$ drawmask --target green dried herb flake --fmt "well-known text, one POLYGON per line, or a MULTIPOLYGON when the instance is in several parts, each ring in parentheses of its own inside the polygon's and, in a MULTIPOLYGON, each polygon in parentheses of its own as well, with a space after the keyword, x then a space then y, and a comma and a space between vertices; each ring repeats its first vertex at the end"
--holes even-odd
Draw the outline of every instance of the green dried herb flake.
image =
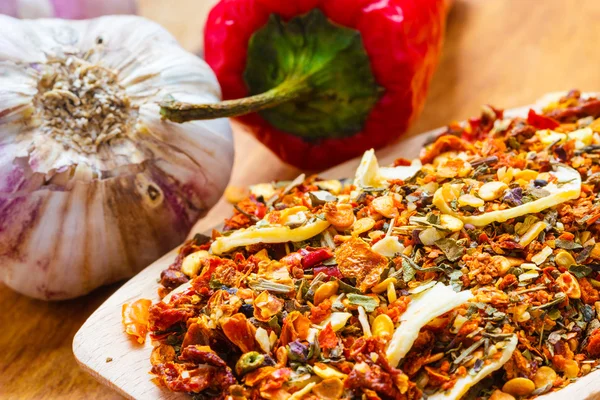
POLYGON ((350 304, 358 306, 362 306, 366 312, 373 312, 377 307, 379 305, 377 301, 373 297, 352 293, 348 293, 347 297, 350 304))
POLYGON ((456 240, 451 238, 446 238, 438 240, 435 244, 443 251, 449 261, 453 262, 459 260, 465 254, 466 250, 462 244, 456 240))
POLYGON ((558 239, 556 240, 555 241, 555 246, 559 248, 570 250, 583 248, 583 246, 573 241, 567 240, 558 239))
POLYGON ((573 275, 578 278, 583 278, 587 276, 592 272, 591 268, 585 265, 571 265, 573 266, 569 267, 569 272, 573 275))

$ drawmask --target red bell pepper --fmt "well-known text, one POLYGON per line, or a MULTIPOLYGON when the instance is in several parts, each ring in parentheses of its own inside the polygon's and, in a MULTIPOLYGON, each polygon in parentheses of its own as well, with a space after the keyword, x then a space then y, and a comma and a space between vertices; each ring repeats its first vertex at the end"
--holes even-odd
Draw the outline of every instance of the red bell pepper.
POLYGON ((322 169, 356 156, 370 148, 385 146, 399 137, 421 110, 441 48, 448 1, 444 0, 221 0, 209 14, 205 32, 205 59, 215 72, 223 90, 223 97, 227 100, 220 103, 197 105, 169 100, 160 103, 163 117, 177 122, 224 117, 236 117, 250 128, 251 132, 283 160, 301 168, 322 169))

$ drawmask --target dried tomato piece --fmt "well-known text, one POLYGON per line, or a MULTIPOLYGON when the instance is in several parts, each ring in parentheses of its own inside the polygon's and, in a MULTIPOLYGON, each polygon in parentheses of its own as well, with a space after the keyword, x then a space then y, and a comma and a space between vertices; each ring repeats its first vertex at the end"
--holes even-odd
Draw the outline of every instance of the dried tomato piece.
POLYGON ((189 281, 189 279, 184 273, 179 270, 175 269, 167 269, 162 271, 160 277, 161 277, 160 284, 170 291, 183 284, 189 281))
POLYGON ((149 308, 152 304, 151 300, 145 299, 140 299, 130 304, 126 303, 122 305, 122 320, 126 333, 135 337, 140 344, 144 343, 148 331, 149 313, 149 308))
POLYGON ((254 299, 253 305, 254 307, 254 317, 258 320, 264 322, 268 322, 272 317, 276 315, 282 310, 284 305, 283 301, 269 293, 268 291, 264 291, 254 299))
POLYGON ((587 278, 579 278, 578 280, 581 292, 581 299, 585 304, 594 305, 594 303, 600 300, 600 295, 598 291, 592 285, 587 278))
POLYGON ((354 237, 345 242, 336 249, 335 257, 339 270, 345 278, 355 278, 357 283, 357 287, 363 292, 376 285, 379 281, 381 274, 388 264, 388 258, 371 250, 371 246, 360 238, 354 237))
POLYGON ((596 358, 600 357, 600 328, 599 328, 595 330, 594 330, 589 337, 588 342, 588 344, 586 350, 588 354, 592 357, 596 358))
POLYGON ((216 353, 211 350, 209 346, 202 346, 195 345, 191 346, 184 348, 181 354, 180 359, 186 361, 190 361, 196 364, 207 364, 218 367, 226 367, 227 365, 216 353))
POLYGON ((179 363, 169 362, 153 366, 151 372, 157 376, 157 383, 166 386, 170 391, 199 393, 207 389, 214 389, 222 392, 227 393, 229 387, 237 382, 231 371, 228 367, 216 367, 208 365, 181 364, 179 363))
POLYGON ((302 340, 307 340, 309 330, 311 323, 308 318, 297 311, 293 311, 286 317, 283 324, 281 333, 280 338, 280 345, 284 346, 291 342, 299 339, 302 340))
POLYGON ((468 151, 476 154, 476 151, 472 144, 465 140, 452 135, 444 135, 437 138, 437 140, 431 145, 424 148, 421 152, 420 159, 423 164, 431 163, 437 156, 445 152, 453 150, 464 151, 468 151))
POLYGON ((238 313, 230 317, 225 317, 221 318, 221 327, 226 337, 244 353, 255 350, 255 335, 256 329, 247 319, 244 314, 238 313))
POLYGON ((184 309, 174 308, 173 305, 162 302, 159 302, 149 307, 149 327, 151 331, 164 331, 169 329, 174 326, 174 325, 185 321, 193 316, 193 311, 184 309))

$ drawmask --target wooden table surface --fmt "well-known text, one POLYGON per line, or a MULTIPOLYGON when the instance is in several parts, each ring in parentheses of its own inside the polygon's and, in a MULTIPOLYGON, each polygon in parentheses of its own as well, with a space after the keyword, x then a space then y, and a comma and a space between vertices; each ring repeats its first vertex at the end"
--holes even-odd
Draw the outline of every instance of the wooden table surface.
MULTIPOLYGON (((597 41, 600 36, 600 1, 593 0, 455 0, 448 22, 446 41, 441 62, 432 84, 424 111, 409 133, 414 134, 477 114, 481 104, 488 103, 507 108, 530 103, 546 92, 576 88, 588 91, 600 91, 600 54, 597 41)), ((119 285, 102 288, 85 297, 71 301, 48 303, 29 299, 14 293, 0 283, 0 399, 111 399, 120 397, 109 389, 103 387, 78 368, 71 351, 72 338, 83 322, 119 285)), ((161 22, 176 35, 186 48, 198 52, 201 48, 201 28, 203 17, 212 0, 179 0, 168 3, 160 0, 140 0, 140 13, 161 22)), ((288 179, 296 176, 298 171, 282 163, 241 129, 236 129, 235 137, 238 154, 231 183, 238 186, 276 179, 288 179)), ((202 230, 219 223, 230 208, 221 201, 195 229, 202 230)))

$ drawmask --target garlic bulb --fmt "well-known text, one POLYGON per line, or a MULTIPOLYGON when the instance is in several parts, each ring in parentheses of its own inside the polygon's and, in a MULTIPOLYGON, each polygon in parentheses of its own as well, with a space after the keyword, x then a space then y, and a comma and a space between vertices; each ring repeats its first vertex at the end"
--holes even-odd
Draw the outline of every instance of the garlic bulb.
POLYGON ((46 18, 53 17, 71 19, 79 19, 99 17, 103 15, 126 14, 135 14, 137 7, 136 0, 32 0, 2 0, 0 3, 0 14, 3 14, 21 18, 46 18))
POLYGON ((64 299, 84 294, 101 285, 131 276, 183 240, 191 227, 219 198, 228 181, 233 161, 233 145, 229 121, 221 120, 176 124, 161 120, 157 103, 167 95, 189 102, 214 102, 220 99, 220 89, 213 73, 203 61, 180 48, 172 36, 157 24, 138 17, 114 16, 82 21, 44 20, 19 20, 0 15, 0 279, 19 292, 42 299, 64 299))

